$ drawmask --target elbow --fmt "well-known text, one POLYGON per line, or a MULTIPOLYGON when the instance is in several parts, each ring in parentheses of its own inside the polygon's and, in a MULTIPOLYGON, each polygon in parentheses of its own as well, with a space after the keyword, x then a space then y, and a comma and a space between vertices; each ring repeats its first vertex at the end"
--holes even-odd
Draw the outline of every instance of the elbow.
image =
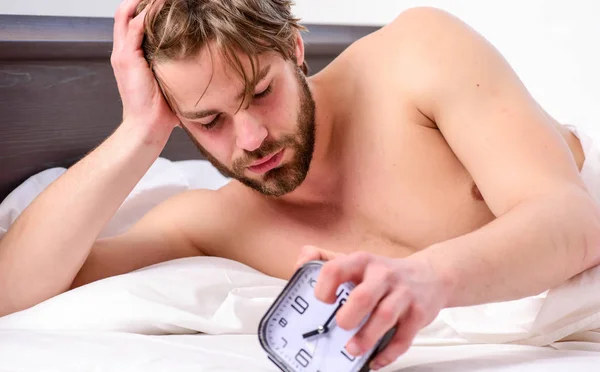
POLYGON ((551 245, 551 249, 555 252, 554 271, 560 278, 561 282, 577 275, 593 267, 600 265, 600 205, 590 194, 587 190, 580 187, 568 187, 543 197, 535 201, 539 207, 535 213, 535 218, 544 222, 539 226, 543 228, 539 231, 541 241, 551 245))
POLYGON ((19 310, 14 304, 9 295, 9 291, 6 290, 6 286, 1 277, 0 280, 0 318, 7 316, 18 311, 19 310))
POLYGON ((18 298, 15 297, 15 292, 10 283, 9 277, 6 273, 6 271, 2 271, 3 267, 0 264, 0 318, 7 316, 25 309, 19 306, 18 298))
POLYGON ((571 235, 577 245, 581 246, 582 250, 580 272, 591 268, 600 265, 600 206, 589 193, 584 192, 582 197, 575 198, 576 202, 571 202, 571 211, 568 225, 571 227, 571 235))
POLYGON ((587 215, 587 228, 584 233, 585 239, 585 247, 583 263, 584 265, 584 270, 600 265, 600 206, 593 206, 593 211, 587 215))

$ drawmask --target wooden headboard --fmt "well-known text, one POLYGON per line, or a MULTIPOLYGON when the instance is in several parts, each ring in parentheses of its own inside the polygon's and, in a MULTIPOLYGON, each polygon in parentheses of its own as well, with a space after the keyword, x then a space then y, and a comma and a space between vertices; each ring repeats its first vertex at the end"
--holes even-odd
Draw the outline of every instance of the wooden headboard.
MULTIPOLYGON (((110 63, 113 19, 104 18, 85 18, 0 15, 0 201, 27 178, 43 170, 53 167, 68 167, 79 160, 106 138, 120 122, 122 116, 120 100, 110 63)), ((376 27, 316 25, 307 24, 309 31, 305 36, 307 60, 312 74, 319 71, 355 40, 374 31, 376 27)), ((183 131, 175 131, 161 155, 171 160, 202 159, 199 153, 183 131)))

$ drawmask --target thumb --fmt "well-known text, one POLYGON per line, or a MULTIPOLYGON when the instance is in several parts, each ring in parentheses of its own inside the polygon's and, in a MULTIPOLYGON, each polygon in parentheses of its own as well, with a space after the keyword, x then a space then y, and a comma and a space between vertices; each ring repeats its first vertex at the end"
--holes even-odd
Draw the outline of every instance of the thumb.
POLYGON ((298 259, 296 263, 296 269, 297 269, 307 262, 315 260, 324 261, 328 261, 334 259, 341 254, 319 248, 315 246, 308 245, 303 247, 302 246, 298 259))

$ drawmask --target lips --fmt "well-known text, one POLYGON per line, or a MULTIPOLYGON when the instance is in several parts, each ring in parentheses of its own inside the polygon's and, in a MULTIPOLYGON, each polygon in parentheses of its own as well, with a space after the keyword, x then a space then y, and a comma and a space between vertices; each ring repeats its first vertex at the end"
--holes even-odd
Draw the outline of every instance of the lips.
POLYGON ((258 160, 248 167, 251 172, 259 174, 263 174, 273 169, 279 165, 283 156, 284 149, 270 156, 258 160))

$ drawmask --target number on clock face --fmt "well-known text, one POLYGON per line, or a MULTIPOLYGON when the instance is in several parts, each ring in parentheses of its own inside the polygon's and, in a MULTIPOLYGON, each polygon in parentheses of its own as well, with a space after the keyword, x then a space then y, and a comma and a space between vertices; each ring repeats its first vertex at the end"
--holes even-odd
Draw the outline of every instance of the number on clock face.
POLYGON ((282 361, 294 371, 304 371, 308 372, 357 371, 365 361, 364 356, 354 357, 345 350, 345 345, 357 330, 344 330, 337 326, 334 316, 329 324, 324 324, 332 315, 338 306, 346 301, 353 287, 350 283, 342 284, 336 292, 336 300, 334 304, 327 304, 317 300, 314 294, 314 289, 321 265, 309 265, 305 269, 287 289, 285 296, 279 301, 266 318, 262 336, 274 356, 282 361), (324 327, 328 328, 324 332, 319 333, 319 327, 324 327), (310 333, 314 334, 308 338, 302 336, 310 333))
POLYGON ((301 296, 297 296, 291 306, 294 309, 301 315, 305 313, 309 306, 309 303, 301 296))
POLYGON ((307 367, 310 362, 310 359, 312 359, 312 357, 306 350, 302 349, 300 349, 300 350, 296 356, 295 359, 303 367, 307 367))

